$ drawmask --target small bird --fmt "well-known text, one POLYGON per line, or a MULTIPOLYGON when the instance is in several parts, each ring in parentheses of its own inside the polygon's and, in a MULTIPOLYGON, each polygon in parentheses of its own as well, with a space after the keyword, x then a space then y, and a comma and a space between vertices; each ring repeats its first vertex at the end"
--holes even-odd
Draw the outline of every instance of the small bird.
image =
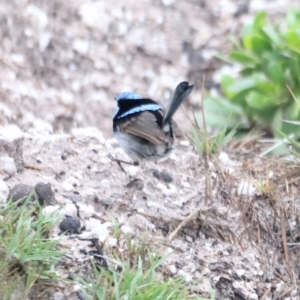
POLYGON ((186 82, 181 82, 176 88, 166 111, 164 111, 163 107, 152 99, 144 98, 135 92, 123 92, 116 98, 118 107, 113 118, 113 131, 118 142, 125 152, 132 160, 131 164, 138 165, 147 161, 156 161, 168 155, 173 148, 174 142, 174 138, 177 125, 172 121, 172 117, 180 106, 192 91, 194 86, 186 82))

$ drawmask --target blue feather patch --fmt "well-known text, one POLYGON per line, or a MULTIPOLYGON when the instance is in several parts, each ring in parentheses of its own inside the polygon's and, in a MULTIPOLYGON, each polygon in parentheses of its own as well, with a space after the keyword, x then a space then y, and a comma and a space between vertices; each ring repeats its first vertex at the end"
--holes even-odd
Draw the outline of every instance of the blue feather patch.
POLYGON ((161 105, 157 104, 144 104, 137 106, 131 109, 130 109, 119 116, 116 118, 118 119, 122 118, 131 114, 132 114, 145 111, 156 111, 161 109, 161 110, 163 109, 161 105))
POLYGON ((135 100, 142 99, 144 98, 140 95, 134 92, 124 92, 120 94, 116 99, 118 102, 121 99, 126 99, 135 100))

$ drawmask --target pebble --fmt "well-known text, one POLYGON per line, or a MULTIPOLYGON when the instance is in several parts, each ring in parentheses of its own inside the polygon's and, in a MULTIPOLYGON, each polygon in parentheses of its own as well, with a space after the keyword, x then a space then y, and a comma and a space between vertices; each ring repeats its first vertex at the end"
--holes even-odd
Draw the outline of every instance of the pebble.
POLYGON ((32 195, 31 201, 37 201, 38 199, 36 194, 32 192, 34 191, 34 187, 24 184, 18 184, 14 186, 10 191, 7 199, 10 200, 10 199, 14 202, 15 202, 23 198, 24 198, 24 201, 26 201, 26 199, 31 193, 33 194, 32 195))
POLYGON ((113 248, 116 247, 118 243, 118 239, 117 239, 113 237, 107 237, 109 238, 105 241, 105 245, 109 248, 113 248))
POLYGON ((95 213, 94 207, 90 205, 82 204, 78 204, 79 208, 79 213, 81 217, 81 218, 85 218, 87 219, 93 216, 95 213))
POLYGON ((108 229, 111 225, 110 221, 105 223, 96 225, 91 231, 91 234, 96 235, 100 242, 103 242, 107 240, 107 239, 110 235, 110 233, 108 229))
POLYGON ((154 177, 167 183, 169 183, 173 181, 173 179, 171 175, 167 172, 165 171, 161 171, 161 172, 157 170, 154 170, 152 174, 153 174, 154 177))
POLYGON ((80 234, 80 230, 81 224, 79 219, 75 217, 70 216, 66 216, 65 219, 63 219, 59 225, 59 230, 60 228, 61 232, 76 233, 80 234))
POLYGON ((0 169, 3 171, 7 174, 12 175, 16 174, 17 170, 15 163, 13 158, 5 156, 1 156, 3 157, 0 157, 0 169))
POLYGON ((129 166, 131 165, 124 166, 123 164, 123 167, 127 174, 132 177, 136 177, 138 173, 138 171, 139 171, 137 166, 129 166))
POLYGON ((125 235, 131 235, 135 234, 135 230, 131 227, 127 225, 122 225, 121 228, 122 233, 125 235))
POLYGON ((87 231, 91 231, 92 229, 102 223, 101 222, 101 221, 95 218, 92 217, 87 220, 86 221, 85 226, 86 224, 86 229, 87 231))
POLYGON ((177 193, 177 189, 175 185, 171 184, 169 184, 168 187, 164 186, 163 190, 162 188, 162 192, 165 196, 169 196, 173 195, 177 193))
POLYGON ((64 191, 68 192, 73 190, 74 188, 74 186, 70 183, 66 181, 65 180, 62 184, 62 187, 64 191))
POLYGON ((171 273, 169 274, 175 275, 177 273, 177 269, 175 265, 169 265, 165 268, 171 273))
POLYGON ((237 193, 239 194, 237 195, 253 196, 256 192, 257 191, 255 187, 250 181, 246 180, 242 180, 239 185, 237 193))
POLYGON ((2 180, 0 180, 0 202, 5 201, 3 200, 7 199, 8 193, 9 195, 9 190, 7 184, 2 180))
POLYGON ((23 165, 23 156, 22 158, 23 150, 23 133, 18 126, 14 125, 9 125, 5 126, 0 126, 0 151, 1 155, 3 153, 7 156, 13 156, 15 165, 18 172, 22 172, 24 168, 23 165))
POLYGON ((37 183, 35 187, 36 194, 38 195, 39 199, 39 203, 42 205, 53 205, 57 203, 53 192, 50 183, 44 184, 46 183, 37 183))
POLYGON ((58 205, 53 206, 49 205, 45 207, 44 207, 42 211, 43 215, 48 216, 50 216, 58 212, 60 208, 60 206, 58 205))
POLYGON ((53 300, 61 300, 65 299, 65 295, 61 292, 55 292, 53 295, 53 300))
POLYGON ((75 205, 71 203, 67 203, 62 210, 62 212, 64 215, 75 216, 73 217, 77 216, 77 209, 75 205))

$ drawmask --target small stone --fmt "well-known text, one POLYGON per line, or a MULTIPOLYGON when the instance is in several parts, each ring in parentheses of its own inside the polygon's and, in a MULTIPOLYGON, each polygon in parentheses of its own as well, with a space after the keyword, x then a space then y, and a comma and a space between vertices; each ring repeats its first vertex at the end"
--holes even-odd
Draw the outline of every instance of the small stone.
POLYGON ((162 192, 165 196, 169 196, 173 195, 177 193, 177 188, 172 184, 171 183, 168 187, 164 187, 162 190, 162 192))
POLYGON ((136 232, 135 231, 132 227, 125 225, 124 224, 121 228, 122 233, 126 235, 132 235, 136 232))
POLYGON ((99 240, 101 242, 102 242, 106 241, 110 234, 109 230, 108 229, 111 225, 110 221, 105 223, 96 225, 93 229, 92 227, 91 233, 96 236, 99 240))
POLYGON ((0 169, 6 173, 6 174, 13 175, 17 172, 17 169, 13 158, 11 157, 7 157, 5 156, 0 158, 0 169))
POLYGON ((81 227, 80 221, 79 219, 71 216, 65 216, 67 217, 63 220, 61 222, 59 225, 59 230, 60 228, 61 232, 76 233, 80 234, 80 225, 81 227))
POLYGON ((10 199, 14 202, 15 202, 23 198, 24 198, 24 202, 28 196, 32 193, 32 196, 31 201, 37 201, 38 199, 36 193, 34 192, 34 188, 31 186, 23 184, 18 184, 14 186, 10 191, 7 199, 10 200, 10 199))
POLYGON ((135 179, 131 181, 125 186, 128 188, 134 188, 140 191, 142 191, 144 187, 144 184, 142 180, 140 179, 135 179))
POLYGON ((59 211, 60 207, 59 205, 54 205, 56 206, 47 205, 49 206, 44 207, 42 211, 43 215, 48 216, 50 216, 57 213, 59 211))
POLYGON ((109 238, 105 241, 105 245, 108 247, 113 248, 117 246, 118 240, 116 238, 112 237, 107 237, 109 238))
POLYGON ((175 265, 169 265, 166 267, 167 269, 170 273, 170 274, 175 275, 177 273, 177 269, 175 265))
POLYGON ((4 201, 6 198, 7 200, 8 193, 9 195, 9 190, 7 184, 2 180, 0 180, 0 203, 4 201))
POLYGON ((173 181, 173 178, 172 177, 168 172, 164 171, 159 172, 158 170, 154 170, 153 172, 153 176, 158 179, 163 181, 167 183, 169 183, 173 181))
POLYGON ((75 216, 73 217, 77 216, 77 209, 75 205, 71 203, 67 203, 64 207, 64 210, 63 208, 62 213, 64 213, 64 215, 75 216))
POLYGON ((240 269, 235 271, 238 276, 241 277, 244 275, 245 275, 245 270, 244 269, 240 269))
POLYGON ((13 158, 18 172, 22 172, 24 168, 23 165, 23 132, 15 125, 9 125, 5 126, 0 126, 0 154, 5 154, 5 155, 13 158))
POLYGON ((123 167, 128 175, 132 177, 136 177, 137 175, 139 170, 138 169, 136 166, 126 165, 128 166, 123 166, 123 167))
POLYGON ((90 205, 82 204, 78 204, 79 206, 79 212, 81 217, 83 218, 87 218, 87 219, 91 217, 95 214, 94 207, 90 205))
POLYGON ((255 194, 256 190, 255 186, 249 181, 247 180, 242 180, 240 183, 239 187, 237 192, 239 196, 240 195, 251 196, 255 194))
POLYGON ((55 292, 53 295, 53 300, 61 300, 65 299, 65 295, 61 292, 55 292))
POLYGON ((44 184, 46 183, 37 183, 35 187, 36 194, 38 195, 40 204, 45 206, 48 205, 52 205, 56 204, 56 200, 53 192, 50 183, 44 184))
POLYGON ((89 231, 90 231, 95 227, 99 225, 101 225, 101 221, 95 218, 92 217, 88 219, 85 224, 86 224, 86 230, 89 231))

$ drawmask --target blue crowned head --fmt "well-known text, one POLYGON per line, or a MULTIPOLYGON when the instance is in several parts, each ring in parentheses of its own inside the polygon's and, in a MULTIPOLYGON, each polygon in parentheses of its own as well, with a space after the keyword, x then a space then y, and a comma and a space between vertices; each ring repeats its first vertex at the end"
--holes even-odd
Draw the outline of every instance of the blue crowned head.
POLYGON ((144 98, 140 95, 134 92, 124 92, 120 94, 119 95, 116 99, 118 101, 122 99, 128 99, 135 100, 142 99, 144 98))

